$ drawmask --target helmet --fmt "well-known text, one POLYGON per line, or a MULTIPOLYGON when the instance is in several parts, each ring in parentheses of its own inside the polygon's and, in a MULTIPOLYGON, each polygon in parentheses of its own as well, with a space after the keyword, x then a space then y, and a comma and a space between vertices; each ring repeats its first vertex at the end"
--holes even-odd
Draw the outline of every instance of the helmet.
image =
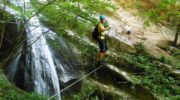
POLYGON ((101 19, 99 20, 104 20, 105 18, 104 14, 103 16, 102 14, 99 18, 101 19))

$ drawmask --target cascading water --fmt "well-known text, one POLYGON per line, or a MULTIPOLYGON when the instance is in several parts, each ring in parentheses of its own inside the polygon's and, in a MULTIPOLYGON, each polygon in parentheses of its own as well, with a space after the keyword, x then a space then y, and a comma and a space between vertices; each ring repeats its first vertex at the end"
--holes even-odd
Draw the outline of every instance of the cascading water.
MULTIPOLYGON (((24 86, 23 86, 25 90, 32 92, 33 91, 39 93, 43 95, 50 96, 57 94, 56 99, 61 99, 60 92, 60 85, 67 83, 70 81, 78 79, 80 77, 80 73, 77 68, 77 67, 73 62, 73 58, 71 50, 67 45, 62 38, 57 38, 57 34, 53 32, 46 28, 41 25, 38 19, 38 16, 34 16, 34 17, 30 19, 26 25, 25 29, 27 34, 27 38, 26 45, 24 49, 25 54, 24 58, 20 57, 23 55, 21 53, 12 61, 11 62, 7 69, 7 76, 9 76, 9 79, 15 83, 18 66, 18 65, 21 61, 20 58, 24 59, 23 66, 24 64, 24 82, 22 82, 24 86), (60 46, 61 44, 61 51, 56 51, 49 47, 49 44, 47 43, 47 39, 52 40, 57 42, 57 40, 60 46), (69 61, 65 61, 64 59, 68 59, 63 57, 67 55, 71 55, 69 61), (59 54, 59 53, 63 53, 64 54, 59 54), (9 73, 12 72, 14 73, 9 73)), ((14 5, 22 8, 28 10, 32 10, 32 8, 30 4, 30 0, 11 0, 10 2, 14 5)), ((8 7, 6 7, 6 11, 14 15, 21 14, 8 7)))
MULTIPOLYGON (((15 82, 15 80, 14 80, 16 75, 14 74, 16 74, 18 69, 19 63, 21 56, 21 54, 18 54, 15 59, 16 60, 10 61, 12 62, 8 65, 10 66, 6 66, 8 67, 6 68, 10 70, 7 72, 8 77, 7 75, 8 79, 12 82, 15 82)), ((22 50, 21 48, 18 52, 18 53, 22 52, 22 50)))
MULTIPOLYGON (((28 48, 26 48, 28 51, 26 55, 25 71, 24 80, 25 80, 24 85, 26 89, 30 91, 34 91, 41 94, 49 96, 57 93, 59 94, 55 97, 58 99, 60 99, 60 87, 58 78, 52 55, 48 46, 46 42, 46 40, 43 34, 45 34, 48 29, 44 28, 40 23, 37 16, 32 17, 27 24, 26 28, 27 36, 27 44, 28 48)), ((31 8, 29 0, 17 0, 19 1, 14 0, 10 1, 10 2, 17 6, 23 7, 23 4, 27 6, 24 7, 28 9, 31 8)), ((18 55, 16 58, 9 66, 11 66, 9 70, 11 71, 13 70, 17 70, 18 62, 20 58, 21 55, 18 55)), ((9 78, 13 81, 13 77, 9 78)), ((16 72, 12 73, 15 74, 15 73, 16 72)))
MULTIPOLYGON (((48 46, 45 39, 44 35, 41 35, 45 32, 43 28, 41 27, 30 26, 26 29, 30 32, 27 34, 28 40, 28 45, 32 45, 28 49, 29 53, 27 53, 26 63, 25 78, 26 83, 25 84, 30 90, 31 86, 34 86, 36 92, 41 93, 45 95, 49 94, 52 95, 55 93, 58 93, 60 90, 58 78, 53 61, 52 55, 48 46), (34 42, 35 41, 37 42, 34 42)), ((40 26, 39 23, 38 18, 34 17, 28 22, 30 22, 29 24, 40 26)), ((60 95, 59 96, 60 98, 60 95)))

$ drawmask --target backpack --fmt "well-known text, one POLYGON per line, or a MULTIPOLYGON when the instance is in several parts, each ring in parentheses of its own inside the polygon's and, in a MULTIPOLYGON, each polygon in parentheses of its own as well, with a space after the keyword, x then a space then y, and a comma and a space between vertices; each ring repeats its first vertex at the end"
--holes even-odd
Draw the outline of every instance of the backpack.
POLYGON ((92 37, 94 40, 98 40, 99 35, 98 28, 98 24, 97 24, 92 33, 92 37))

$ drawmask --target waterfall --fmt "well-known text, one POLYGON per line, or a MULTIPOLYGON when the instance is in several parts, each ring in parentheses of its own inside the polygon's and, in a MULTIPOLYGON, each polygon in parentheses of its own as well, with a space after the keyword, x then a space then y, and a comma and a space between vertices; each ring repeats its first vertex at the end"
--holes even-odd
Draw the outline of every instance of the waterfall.
MULTIPOLYGON (((50 96, 56 94, 57 94, 56 98, 59 99, 61 99, 60 94, 60 85, 57 72, 56 71, 56 67, 54 64, 54 60, 52 56, 52 54, 49 47, 48 46, 45 38, 45 34, 50 30, 41 25, 39 21, 37 16, 34 16, 34 17, 30 19, 28 23, 26 25, 25 29, 27 33, 27 47, 28 45, 27 52, 25 62, 24 83, 25 89, 32 92, 33 91, 39 93, 43 95, 50 96)), ((15 82, 15 75, 17 72, 17 71, 21 56, 21 52, 11 63, 8 67, 8 72, 9 78, 10 80, 15 82)), ((23 8, 25 4, 25 9, 30 10, 31 7, 30 2, 29 0, 11 0, 10 2, 14 5, 23 8)), ((20 14, 7 7, 5 8, 12 14, 20 14)), ((54 32, 49 32, 52 33, 54 32)))
POLYGON ((52 55, 48 46, 46 42, 46 40, 43 34, 44 34, 46 29, 42 27, 35 27, 40 25, 37 17, 33 17, 29 22, 29 24, 37 25, 35 26, 30 26, 26 28, 29 33, 27 34, 28 40, 28 46, 31 45, 29 49, 29 52, 26 59, 27 60, 25 74, 25 81, 26 81, 25 85, 29 88, 31 88, 32 84, 34 87, 36 92, 41 93, 45 95, 50 94, 52 95, 56 93, 59 93, 60 90, 58 78, 53 60, 52 55), (51 93, 51 91, 52 91, 55 93, 51 93), (33 80, 33 83, 29 83, 32 82, 33 80), (31 70, 31 72, 28 71, 31 70), (50 93, 48 93, 49 91, 50 93), (52 86, 54 87, 51 87, 52 86))
POLYGON ((13 60, 11 62, 7 67, 8 71, 7 73, 7 77, 11 82, 15 82, 15 77, 18 69, 19 63, 21 57, 21 53, 19 52, 23 52, 22 51, 21 47, 18 52, 18 55, 14 56, 17 57, 13 60), (20 54, 19 55, 19 53, 20 53, 20 54))
MULTIPOLYGON (((78 67, 77 60, 74 55, 71 49, 68 45, 64 40, 64 39, 59 36, 55 33, 45 27, 39 22, 38 15, 33 17, 32 17, 26 24, 25 28, 27 40, 25 45, 21 48, 22 53, 19 51, 17 56, 10 63, 7 68, 7 75, 10 81, 11 81, 21 88, 25 89, 27 91, 32 92, 36 92, 43 95, 50 96, 57 94, 56 99, 61 99, 60 90, 60 86, 64 87, 69 84, 77 80, 81 77, 81 72, 78 67), (57 50, 57 48, 53 48, 48 42, 49 40, 57 43, 59 47, 57 50), (23 77, 23 81, 19 83, 18 80, 23 77), (21 76, 20 78, 18 77, 21 76)), ((11 0, 9 2, 16 6, 20 7, 26 10, 27 11, 33 11, 33 10, 30 4, 30 0, 11 0)), ((22 13, 18 12, 11 8, 7 6, 6 7, 6 11, 13 15, 18 19, 21 19, 22 13)), ((75 87, 70 87, 73 88, 80 89, 79 86, 80 88, 81 83, 79 83, 75 85, 75 87), (76 85, 79 87, 77 88, 76 85)), ((28 19, 27 17, 23 17, 23 18, 28 19)), ((3 5, 0 5, 1 6, 3 7, 3 5)))

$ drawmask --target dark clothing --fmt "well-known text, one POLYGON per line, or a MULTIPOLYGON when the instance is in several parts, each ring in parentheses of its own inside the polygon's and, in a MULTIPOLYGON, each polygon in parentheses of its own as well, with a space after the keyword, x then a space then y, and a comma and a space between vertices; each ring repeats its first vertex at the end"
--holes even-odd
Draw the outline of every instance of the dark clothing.
POLYGON ((107 46, 106 39, 100 40, 99 38, 97 41, 99 45, 100 51, 101 52, 106 52, 108 50, 107 46))
POLYGON ((127 31, 127 35, 130 35, 131 33, 131 31, 127 31))

